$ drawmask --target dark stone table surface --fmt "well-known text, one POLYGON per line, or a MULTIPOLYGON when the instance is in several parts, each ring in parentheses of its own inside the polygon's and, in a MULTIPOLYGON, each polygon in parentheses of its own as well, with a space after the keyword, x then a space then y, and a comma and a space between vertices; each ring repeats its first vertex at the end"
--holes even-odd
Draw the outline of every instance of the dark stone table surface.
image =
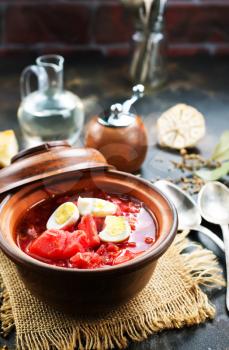
MULTIPOLYGON (((168 70, 169 76, 167 84, 158 91, 148 93, 135 107, 138 113, 142 114, 149 134, 149 141, 150 145, 147 157, 141 171, 142 176, 150 180, 155 179, 159 176, 163 178, 180 176, 176 170, 168 171, 171 166, 171 160, 176 160, 180 157, 175 153, 170 153, 159 149, 156 145, 155 123, 160 113, 175 104, 181 102, 191 104, 200 110, 206 116, 207 135, 199 145, 199 151, 206 156, 210 155, 211 151, 219 136, 225 129, 229 129, 229 65, 227 59, 215 59, 208 57, 199 58, 173 60, 169 62, 168 70), (163 162, 158 162, 157 158, 163 158, 163 162)), ((92 56, 92 57, 80 57, 66 63, 65 78, 65 86, 79 95, 83 99, 88 119, 91 115, 101 111, 112 103, 122 101, 130 95, 131 85, 128 79, 128 61, 117 59, 106 59, 92 56)), ((229 350, 229 319, 225 307, 225 288, 220 290, 208 291, 209 298, 216 305, 217 317, 212 321, 199 326, 167 331, 153 335, 141 343, 130 343, 128 350, 229 350)), ((34 57, 25 58, 17 57, 10 60, 0 59, 0 130, 11 128, 15 130, 20 141, 21 137, 16 115, 18 106, 20 102, 19 89, 19 81, 20 73, 25 66, 33 62, 34 57)), ((199 240, 218 255, 220 264, 224 267, 224 259, 213 245, 199 234, 192 234, 192 239, 199 240)), ((6 340, 0 337, 0 347, 6 344, 10 350, 15 348, 15 335, 13 331, 6 340)), ((221 236, 220 229, 213 224, 211 228, 221 236)), ((82 137, 79 144, 84 142, 82 137)))

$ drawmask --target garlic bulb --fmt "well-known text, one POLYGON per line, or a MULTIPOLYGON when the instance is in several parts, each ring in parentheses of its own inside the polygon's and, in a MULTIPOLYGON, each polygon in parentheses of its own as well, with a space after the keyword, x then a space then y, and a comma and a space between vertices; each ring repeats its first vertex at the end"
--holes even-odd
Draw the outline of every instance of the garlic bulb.
POLYGON ((161 146, 167 147, 175 149, 179 149, 191 147, 195 146, 200 139, 205 135, 205 120, 203 115, 197 110, 191 106, 183 104, 177 104, 163 113, 157 122, 157 126, 158 140, 161 146))

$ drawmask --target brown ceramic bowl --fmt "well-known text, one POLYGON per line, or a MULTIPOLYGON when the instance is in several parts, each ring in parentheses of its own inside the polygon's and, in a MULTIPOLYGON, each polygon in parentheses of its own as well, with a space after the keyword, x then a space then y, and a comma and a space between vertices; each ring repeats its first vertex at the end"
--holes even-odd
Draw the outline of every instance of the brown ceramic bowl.
POLYGON ((177 215, 174 206, 153 186, 148 182, 129 174, 108 169, 104 170, 83 170, 62 174, 27 185, 16 191, 7 195, 0 206, 0 247, 4 252, 16 265, 25 285, 30 291, 43 300, 56 305, 63 310, 76 310, 83 313, 99 312, 108 310, 127 301, 143 289, 153 274, 158 258, 169 248, 176 234, 177 228, 177 215), (93 189, 97 187, 111 193, 125 193, 142 201, 154 215, 158 224, 158 232, 159 238, 151 248, 137 258, 114 267, 82 270, 52 266, 32 258, 20 250, 15 242, 14 231, 18 221, 28 208, 56 193, 63 193, 88 189, 93 189))

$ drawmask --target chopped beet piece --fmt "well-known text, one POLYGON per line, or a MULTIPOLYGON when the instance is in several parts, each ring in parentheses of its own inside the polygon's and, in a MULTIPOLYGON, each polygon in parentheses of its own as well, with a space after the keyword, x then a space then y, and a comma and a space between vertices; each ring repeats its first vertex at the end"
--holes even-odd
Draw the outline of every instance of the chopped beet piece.
POLYGON ((132 248, 136 247, 136 242, 128 242, 127 245, 129 247, 134 247, 132 248))
POLYGON ((65 249, 64 249, 62 258, 69 258, 78 252, 84 252, 85 250, 88 246, 88 242, 87 237, 85 232, 83 231, 77 230, 79 231, 69 232, 67 234, 65 246, 65 249))
POLYGON ((91 268, 100 267, 102 263, 102 258, 97 253, 91 252, 86 252, 84 253, 79 253, 75 254, 71 259, 70 257, 70 263, 71 263, 73 267, 81 268, 82 269, 86 269, 91 268))
POLYGON ((152 244, 154 242, 153 238, 149 237, 145 237, 145 243, 150 244, 152 244))
POLYGON ((86 233, 88 240, 89 247, 92 248, 96 247, 100 244, 100 240, 97 229, 95 220, 93 219, 92 215, 85 215, 87 216, 83 216, 78 226, 79 231, 80 230, 82 230, 86 233))
POLYGON ((114 259, 113 264, 113 265, 117 265, 128 261, 132 259, 136 256, 136 254, 128 250, 127 250, 123 253, 125 254, 120 255, 114 259))
POLYGON ((103 217, 94 217, 94 220, 96 224, 97 230, 97 232, 99 232, 103 229, 104 223, 105 218, 103 217))
POLYGON ((29 252, 34 255, 45 258, 50 259, 65 259, 69 258, 78 252, 84 252, 88 246, 88 242, 87 237, 84 231, 79 231, 69 232, 61 230, 47 230, 37 238, 33 241, 29 247, 29 252))
POLYGON ((65 231, 59 230, 47 230, 32 242, 29 247, 29 252, 34 255, 45 258, 50 259, 62 259, 63 255, 63 252, 65 248, 65 245, 67 233, 65 231))
POLYGON ((112 243, 108 243, 106 247, 106 250, 109 252, 118 252, 120 250, 118 246, 117 245, 112 243))
POLYGON ((100 255, 104 255, 106 252, 106 245, 105 244, 101 244, 99 248, 97 249, 96 253, 100 255))

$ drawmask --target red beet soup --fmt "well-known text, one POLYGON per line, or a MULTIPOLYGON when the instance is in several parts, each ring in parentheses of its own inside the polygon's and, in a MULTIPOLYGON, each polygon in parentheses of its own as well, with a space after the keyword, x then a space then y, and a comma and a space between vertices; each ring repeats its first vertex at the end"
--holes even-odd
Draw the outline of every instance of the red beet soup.
POLYGON ((157 223, 152 213, 141 202, 136 199, 126 195, 111 194, 100 191, 94 191, 75 194, 59 195, 54 196, 37 204, 28 210, 20 220, 16 226, 16 241, 21 250, 34 258, 53 265, 69 268, 88 269, 93 269, 117 265, 132 260, 152 247, 157 238, 157 223))

